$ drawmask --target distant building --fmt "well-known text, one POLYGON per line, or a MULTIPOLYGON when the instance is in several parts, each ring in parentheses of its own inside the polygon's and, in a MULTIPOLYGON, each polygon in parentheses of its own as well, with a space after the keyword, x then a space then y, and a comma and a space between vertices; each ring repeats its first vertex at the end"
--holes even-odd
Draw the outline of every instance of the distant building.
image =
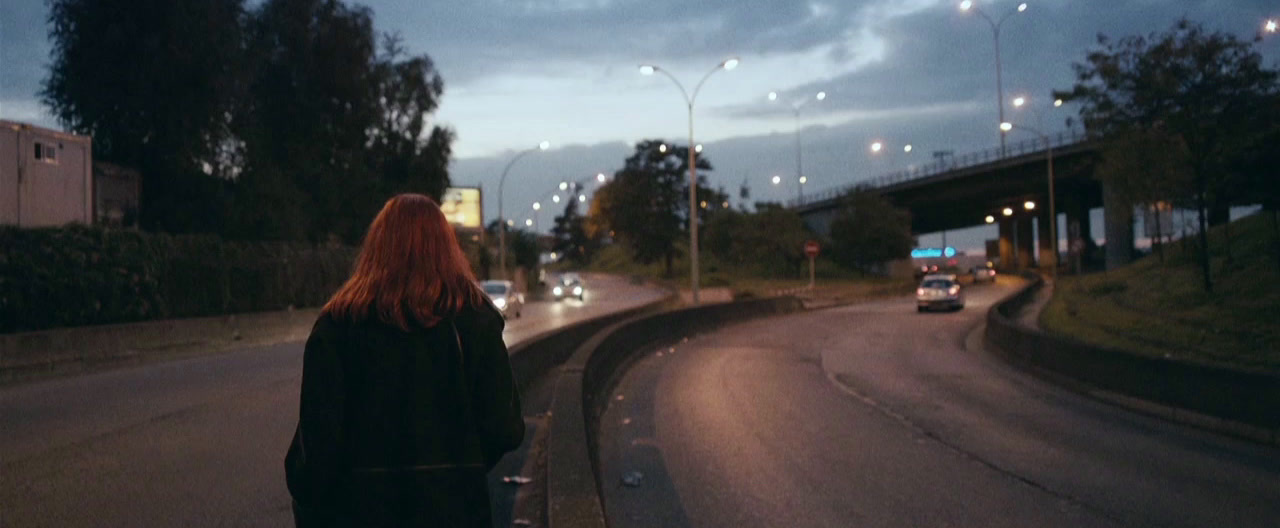
POLYGON ((15 225, 21 227, 49 227, 75 223, 90 224, 95 221, 91 138, 0 119, 0 225, 15 225))
POLYGON ((93 179, 95 214, 95 220, 97 224, 117 227, 137 227, 138 219, 141 178, 139 173, 135 170, 104 162, 94 162, 93 167, 93 179))

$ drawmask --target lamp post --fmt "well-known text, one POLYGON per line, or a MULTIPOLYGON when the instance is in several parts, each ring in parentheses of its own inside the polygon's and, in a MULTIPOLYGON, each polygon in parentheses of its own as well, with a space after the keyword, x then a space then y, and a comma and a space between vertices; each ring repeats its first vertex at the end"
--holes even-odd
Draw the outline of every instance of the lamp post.
MULTIPOLYGON (((803 205, 803 186, 807 181, 807 177, 803 175, 802 164, 801 137, 800 118, 800 109, 806 104, 813 101, 821 101, 825 99, 827 95, 825 91, 820 91, 812 99, 806 98, 792 104, 791 106, 795 120, 795 142, 796 164, 796 177, 799 182, 797 190, 798 196, 798 203, 803 205)), ((778 92, 770 92, 767 97, 771 101, 776 101, 778 98, 778 92)))
POLYGON ((498 195, 499 217, 499 240, 500 266, 503 280, 507 279, 506 265, 506 248, 505 241, 506 221, 503 211, 503 191, 506 178, 511 167, 521 158, 530 153, 548 149, 551 144, 547 141, 542 141, 536 147, 524 150, 516 154, 504 168, 500 178, 498 195))
POLYGON ((640 71, 641 75, 651 75, 655 73, 661 73, 670 79, 679 89, 687 104, 688 114, 689 141, 688 146, 688 161, 690 178, 689 205, 691 279, 691 295, 693 304, 699 304, 699 259, 698 236, 698 201, 696 195, 697 184, 696 167, 696 150, 694 140, 694 104, 697 96, 703 84, 716 72, 722 70, 731 70, 737 67, 740 61, 735 56, 723 61, 703 76, 696 86, 691 96, 675 77, 665 70, 655 65, 640 65, 640 71))
MULTIPOLYGON (((1002 73, 1000 43, 999 37, 1002 24, 1011 16, 1017 13, 1024 12, 1028 7, 1026 3, 1021 3, 1014 9, 1009 11, 997 20, 993 19, 975 5, 972 0, 965 0, 960 3, 960 11, 968 11, 972 10, 988 22, 992 29, 995 52, 998 110, 999 123, 1005 122, 1003 111, 1004 104, 1002 85, 1002 73)), ((1005 134, 1002 130, 1000 134, 1001 148, 1001 156, 1005 156, 1005 134)))
MULTIPOLYGON (((1044 142, 1046 149, 1049 204, 1050 234, 1054 265, 1051 268, 1051 276, 1056 282, 1059 263, 1059 257, 1054 177, 1053 148, 1049 137, 1038 129, 1019 125, 1015 127, 1012 123, 1002 122, 1000 126, 1002 131, 1007 132, 1015 128, 1028 131, 1038 136, 1044 142)), ((1032 210, 1035 205, 1029 205, 1027 209, 1032 210)))

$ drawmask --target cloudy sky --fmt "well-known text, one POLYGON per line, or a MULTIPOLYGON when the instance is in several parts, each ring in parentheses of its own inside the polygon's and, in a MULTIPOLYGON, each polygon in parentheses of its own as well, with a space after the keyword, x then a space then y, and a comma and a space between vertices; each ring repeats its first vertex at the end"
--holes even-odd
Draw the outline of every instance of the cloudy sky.
MULTIPOLYGON (((496 216, 496 187, 503 166, 515 153, 547 139, 553 148, 521 159, 508 176, 505 205, 509 218, 532 217, 531 203, 554 189, 556 182, 616 171, 637 140, 656 137, 687 143, 687 110, 678 88, 665 76, 640 76, 637 65, 651 63, 668 70, 690 90, 704 74, 731 55, 741 58, 741 66, 709 77, 695 104, 695 134, 715 168, 708 179, 734 194, 745 181, 754 200, 780 200, 795 197, 795 119, 790 105, 825 90, 827 99, 806 103, 799 112, 807 192, 845 185, 886 172, 930 161, 932 151, 973 152, 998 145, 994 51, 991 27, 974 13, 962 13, 953 0, 744 1, 740 0, 366 0, 379 31, 398 32, 411 52, 431 55, 447 85, 437 120, 457 130, 454 184, 484 186, 487 217, 496 216), (887 147, 873 156, 868 147, 876 139, 887 147), (785 176, 784 186, 769 183, 773 174, 785 176), (779 91, 779 101, 771 103, 765 94, 779 91)), ((1010 120, 1061 131, 1072 109, 1052 109, 1049 91, 1071 87, 1073 62, 1082 60, 1099 33, 1115 37, 1166 30, 1182 15, 1248 39, 1256 35, 1264 19, 1280 15, 1280 3, 1270 0, 1029 0, 1027 11, 1011 15, 1001 28, 1005 99, 1027 94, 1040 115, 1008 109, 1010 120)), ((35 98, 49 60, 44 0, 1 0, 0 5, 0 117, 56 127, 35 98)), ((1017 0, 977 0, 976 5, 994 19, 1015 11, 1017 0)), ((1272 66, 1280 56, 1280 39, 1258 44, 1272 66)), ((985 230, 960 235, 967 246, 980 247, 985 230)), ((543 209, 540 227, 548 227, 553 214, 543 209)))

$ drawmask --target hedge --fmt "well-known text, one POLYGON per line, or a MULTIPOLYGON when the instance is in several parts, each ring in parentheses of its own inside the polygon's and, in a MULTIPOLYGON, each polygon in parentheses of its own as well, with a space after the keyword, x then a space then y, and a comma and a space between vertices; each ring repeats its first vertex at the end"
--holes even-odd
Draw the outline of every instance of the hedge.
POLYGON ((170 318, 195 317, 321 305, 349 275, 357 248, 318 246, 303 243, 226 241, 209 235, 171 235, 93 227, 73 226, 53 229, 21 229, 0 226, 0 333, 170 318))

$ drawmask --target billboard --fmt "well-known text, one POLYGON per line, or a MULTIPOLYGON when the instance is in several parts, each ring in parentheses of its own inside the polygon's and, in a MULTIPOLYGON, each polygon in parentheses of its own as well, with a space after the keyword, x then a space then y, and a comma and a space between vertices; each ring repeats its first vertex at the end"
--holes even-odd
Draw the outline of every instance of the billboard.
POLYGON ((441 209, 450 223, 458 228, 481 229, 483 225, 481 189, 474 187, 451 187, 446 189, 442 196, 441 203, 441 209))

